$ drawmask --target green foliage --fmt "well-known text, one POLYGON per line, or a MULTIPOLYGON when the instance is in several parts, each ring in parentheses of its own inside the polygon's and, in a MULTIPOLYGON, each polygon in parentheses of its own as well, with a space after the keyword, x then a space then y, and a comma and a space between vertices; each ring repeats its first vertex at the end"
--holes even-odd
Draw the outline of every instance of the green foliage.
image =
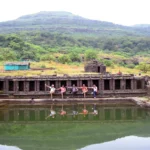
POLYGON ((85 58, 87 61, 97 59, 97 52, 93 50, 88 50, 86 51, 85 52, 85 58))
POLYGON ((61 56, 60 56, 58 60, 59 60, 59 62, 63 64, 68 63, 72 62, 71 61, 70 57, 67 55, 63 55, 61 56))
POLYGON ((125 66, 132 69, 136 66, 134 64, 128 64, 125 66))
POLYGON ((43 64, 42 66, 41 64, 41 68, 43 68, 43 69, 47 67, 43 64))
POLYGON ((42 55, 40 58, 41 61, 54 61, 56 59, 50 54, 44 54, 46 55, 42 55))
POLYGON ((78 53, 76 52, 71 52, 69 55, 70 58, 72 62, 80 62, 81 60, 81 59, 78 53))
POLYGON ((0 48, 0 60, 3 61, 11 61, 9 60, 13 61, 16 60, 16 54, 12 49, 8 48, 0 48))
POLYGON ((104 60, 103 62, 107 67, 114 66, 113 62, 110 60, 104 60))
POLYGON ((150 64, 147 64, 143 62, 144 63, 141 63, 136 67, 145 73, 148 71, 150 71, 150 64))

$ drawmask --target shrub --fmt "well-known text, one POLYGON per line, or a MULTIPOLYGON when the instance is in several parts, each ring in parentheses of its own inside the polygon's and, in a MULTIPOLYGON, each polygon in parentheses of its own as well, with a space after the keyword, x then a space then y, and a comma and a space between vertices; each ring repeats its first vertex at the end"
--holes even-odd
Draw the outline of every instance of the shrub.
POLYGON ((71 61, 69 56, 67 55, 63 55, 59 57, 58 60, 59 62, 65 64, 66 63, 70 63, 71 61))
POLYGON ((43 61, 54 61, 55 59, 52 55, 46 54, 48 55, 44 55, 40 57, 40 60, 43 61))

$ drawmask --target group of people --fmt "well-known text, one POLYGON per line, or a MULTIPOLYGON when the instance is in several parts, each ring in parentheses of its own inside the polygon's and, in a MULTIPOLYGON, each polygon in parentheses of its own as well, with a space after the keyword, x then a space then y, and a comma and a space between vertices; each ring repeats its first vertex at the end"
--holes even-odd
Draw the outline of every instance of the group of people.
MULTIPOLYGON (((96 98, 97 93, 98 89, 96 85, 95 84, 91 87, 84 86, 86 85, 84 84, 83 83, 82 87, 76 87, 74 83, 72 87, 67 87, 71 89, 71 93, 72 93, 74 97, 76 95, 79 89, 81 89, 83 94, 84 98, 86 97, 86 93, 88 92, 88 89, 92 89, 94 91, 92 93, 94 98, 96 98)), ((56 90, 60 90, 61 96, 63 100, 64 94, 66 92, 66 88, 63 84, 60 88, 56 89, 53 84, 50 86, 49 86, 45 84, 46 87, 50 89, 50 93, 51 99, 53 98, 53 94, 54 94, 56 90)))

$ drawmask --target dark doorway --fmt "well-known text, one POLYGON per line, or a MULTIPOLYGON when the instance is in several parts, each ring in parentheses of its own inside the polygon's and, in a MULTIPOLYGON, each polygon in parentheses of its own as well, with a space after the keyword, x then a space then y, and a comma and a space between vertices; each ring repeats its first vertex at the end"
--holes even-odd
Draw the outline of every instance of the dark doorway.
POLYGON ((9 81, 8 83, 9 89, 8 87, 9 91, 14 91, 14 82, 13 81, 9 81))
POLYGON ((99 90, 99 80, 93 80, 93 86, 95 84, 98 88, 99 90))
POLYGON ((75 86, 77 86, 77 80, 72 80, 71 83, 71 87, 74 83, 75 86))
POLYGON ((51 87, 51 85, 54 85, 55 88, 56 84, 56 81, 51 81, 49 82, 51 87))
POLYGON ((4 87, 4 82, 2 81, 0 81, 0 91, 1 91, 5 90, 3 89, 4 87))
POLYGON ((24 91, 24 81, 19 81, 19 91, 24 91))
POLYGON ((29 81, 29 91, 35 91, 35 81, 29 81))
POLYGON ((120 89, 120 80, 115 80, 115 89, 118 90, 120 89))
POLYGON ((137 80, 137 89, 142 89, 142 81, 141 80, 137 80))
POLYGON ((126 79, 126 89, 131 89, 131 79, 126 79))
POLYGON ((100 66, 98 66, 98 72, 100 72, 100 66))
POLYGON ((45 91, 45 81, 40 81, 39 84, 39 91, 45 91))
POLYGON ((61 81, 61 87, 62 85, 66 86, 67 85, 67 81, 61 81))
POLYGON ((110 80, 104 80, 104 90, 110 90, 110 80))
POLYGON ((88 86, 88 81, 86 80, 82 80, 82 85, 85 84, 85 86, 88 86))

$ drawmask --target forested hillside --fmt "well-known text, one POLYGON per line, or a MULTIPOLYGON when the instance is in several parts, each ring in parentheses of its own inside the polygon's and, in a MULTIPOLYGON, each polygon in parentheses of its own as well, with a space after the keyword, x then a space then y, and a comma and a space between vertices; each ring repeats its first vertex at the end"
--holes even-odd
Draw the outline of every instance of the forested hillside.
POLYGON ((148 28, 137 26, 133 27, 129 27, 118 25, 112 23, 86 19, 82 17, 74 15, 70 13, 66 12, 40 12, 40 13, 29 15, 23 16, 15 20, 0 23, 0 61, 17 60, 22 60, 26 59, 39 61, 42 60, 51 60, 63 62, 80 62, 86 59, 90 59, 89 54, 92 60, 94 56, 98 59, 102 59, 101 53, 108 53, 112 55, 119 55, 124 58, 128 59, 134 57, 144 56, 149 57, 150 55, 150 44, 149 27, 145 26, 148 28), (93 52, 92 54, 89 52, 93 52))

